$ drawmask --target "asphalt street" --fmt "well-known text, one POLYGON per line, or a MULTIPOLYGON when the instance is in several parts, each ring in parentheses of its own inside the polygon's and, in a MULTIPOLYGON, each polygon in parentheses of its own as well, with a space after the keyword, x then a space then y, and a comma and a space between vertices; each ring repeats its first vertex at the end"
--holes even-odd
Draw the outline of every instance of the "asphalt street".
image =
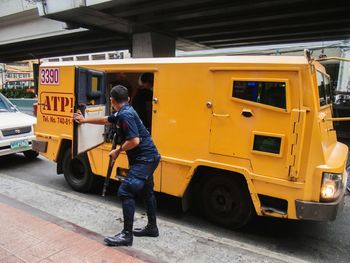
MULTIPOLYGON (((211 224, 191 212, 183 213, 180 208, 180 200, 164 195, 158 195, 159 213, 159 222, 161 234, 159 238, 135 238, 133 248, 158 258, 164 262, 349 262, 350 256, 350 197, 346 197, 343 213, 333 222, 318 222, 285 220, 266 218, 257 218, 245 229, 238 231, 233 231, 221 228, 211 224)), ((74 191, 66 184, 63 175, 56 175, 56 164, 41 157, 31 162, 23 156, 18 154, 0 157, 0 194, 16 200, 73 223, 103 235, 110 235, 119 231, 122 226, 122 216, 120 203, 116 196, 117 183, 110 186, 107 198, 102 198, 99 186, 90 194, 82 194, 74 191)), ((136 216, 135 226, 142 226, 146 221, 143 206, 139 204, 136 216)))

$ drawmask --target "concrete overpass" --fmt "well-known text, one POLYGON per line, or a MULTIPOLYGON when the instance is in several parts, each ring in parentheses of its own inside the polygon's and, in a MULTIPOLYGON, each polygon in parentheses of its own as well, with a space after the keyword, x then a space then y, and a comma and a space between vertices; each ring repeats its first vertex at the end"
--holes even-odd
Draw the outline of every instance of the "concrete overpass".
POLYGON ((350 39, 350 3, 345 0, 332 1, 296 0, 166 0, 160 0, 44 0, 38 1, 32 0, 0 0, 0 63, 15 60, 111 50, 126 49, 131 50, 133 57, 170 56, 175 55, 175 47, 180 50, 194 50, 273 44, 350 39))

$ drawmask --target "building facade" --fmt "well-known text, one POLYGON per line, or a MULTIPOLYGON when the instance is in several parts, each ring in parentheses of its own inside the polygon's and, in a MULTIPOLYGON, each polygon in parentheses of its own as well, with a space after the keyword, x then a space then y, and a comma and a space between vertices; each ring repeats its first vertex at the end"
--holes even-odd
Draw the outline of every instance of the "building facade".
POLYGON ((25 61, 21 61, 4 64, 1 64, 0 69, 1 76, 0 79, 0 87, 3 88, 13 89, 14 88, 33 88, 34 84, 33 65, 38 62, 35 60, 29 60, 25 61))

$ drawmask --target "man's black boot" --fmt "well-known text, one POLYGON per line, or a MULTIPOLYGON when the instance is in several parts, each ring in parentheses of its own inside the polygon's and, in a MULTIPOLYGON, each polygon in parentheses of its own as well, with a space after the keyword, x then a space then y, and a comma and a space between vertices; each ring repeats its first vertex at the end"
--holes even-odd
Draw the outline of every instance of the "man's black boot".
POLYGON ((148 224, 145 227, 141 228, 135 228, 133 232, 134 236, 138 236, 139 237, 144 236, 153 237, 157 237, 159 236, 159 232, 157 227, 156 225, 148 224))
POLYGON ((127 231, 123 230, 122 232, 112 237, 106 237, 104 240, 105 243, 110 246, 132 246, 133 240, 133 236, 131 231, 127 231))

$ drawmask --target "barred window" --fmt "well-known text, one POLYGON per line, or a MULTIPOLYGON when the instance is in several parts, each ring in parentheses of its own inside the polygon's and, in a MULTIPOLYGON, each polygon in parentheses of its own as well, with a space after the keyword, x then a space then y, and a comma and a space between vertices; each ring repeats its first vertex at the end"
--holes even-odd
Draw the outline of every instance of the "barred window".
POLYGON ((233 81, 233 88, 232 97, 250 101, 275 107, 286 109, 286 82, 275 82, 253 81, 233 81))

